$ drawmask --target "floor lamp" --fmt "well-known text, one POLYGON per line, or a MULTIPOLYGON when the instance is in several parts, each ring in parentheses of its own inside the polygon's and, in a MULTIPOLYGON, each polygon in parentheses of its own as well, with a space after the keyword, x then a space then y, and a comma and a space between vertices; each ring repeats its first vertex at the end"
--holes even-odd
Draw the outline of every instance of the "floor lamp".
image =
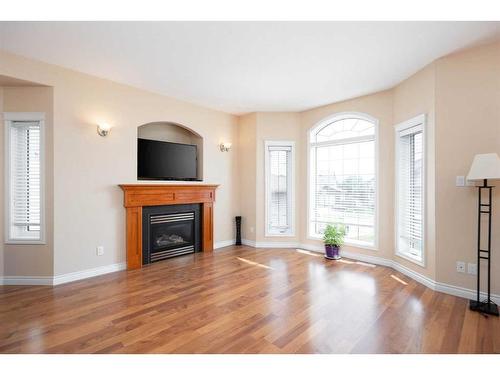
POLYGON ((469 180, 482 180, 483 184, 478 186, 478 226, 477 249, 477 294, 475 300, 470 300, 469 306, 471 310, 497 316, 499 315, 498 306, 490 299, 491 279, 491 243, 492 209, 492 190, 493 186, 488 186, 488 179, 500 179, 500 157, 495 153, 479 154, 475 156, 467 178, 469 180), (480 298, 481 278, 481 261, 487 262, 487 298, 481 302, 480 298), (487 233, 486 248, 482 248, 481 242, 482 219, 484 214, 487 218, 487 233), (488 198, 487 203, 483 203, 483 191, 487 194, 488 198))

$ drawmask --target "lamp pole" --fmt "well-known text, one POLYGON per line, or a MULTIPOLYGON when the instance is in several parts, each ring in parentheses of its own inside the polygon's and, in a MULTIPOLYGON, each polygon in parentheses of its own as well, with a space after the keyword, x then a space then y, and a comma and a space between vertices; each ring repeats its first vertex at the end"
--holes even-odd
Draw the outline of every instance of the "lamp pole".
POLYGON ((469 305, 471 310, 487 314, 499 316, 498 306, 491 300, 491 233, 492 211, 492 192, 493 186, 488 186, 487 179, 483 179, 483 185, 478 187, 478 226, 477 249, 477 291, 476 300, 470 300, 469 305), (481 274, 481 260, 486 260, 487 264, 487 298, 484 302, 480 300, 481 274), (487 214, 488 225, 487 246, 486 250, 481 248, 481 239, 482 215, 487 214), (484 189, 488 189, 488 203, 482 203, 482 192, 484 189))

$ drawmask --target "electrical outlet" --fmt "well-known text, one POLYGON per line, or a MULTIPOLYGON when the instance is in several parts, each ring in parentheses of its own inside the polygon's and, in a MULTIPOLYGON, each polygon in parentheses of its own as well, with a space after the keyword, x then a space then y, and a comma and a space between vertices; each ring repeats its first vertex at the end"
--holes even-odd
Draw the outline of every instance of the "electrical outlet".
POLYGON ((456 186, 459 187, 464 187, 465 185, 465 176, 456 176, 456 186))
POLYGON ((456 264, 456 268, 457 272, 461 273, 465 273, 465 262, 461 261, 457 261, 456 264))
POLYGON ((250 227, 250 232, 253 233, 254 233, 254 227, 250 227))
POLYGON ((467 266, 467 273, 472 275, 476 275, 477 273, 477 264, 473 263, 468 263, 467 266))
POLYGON ((104 247, 102 246, 97 246, 96 250, 96 254, 97 256, 101 256, 104 255, 104 247))

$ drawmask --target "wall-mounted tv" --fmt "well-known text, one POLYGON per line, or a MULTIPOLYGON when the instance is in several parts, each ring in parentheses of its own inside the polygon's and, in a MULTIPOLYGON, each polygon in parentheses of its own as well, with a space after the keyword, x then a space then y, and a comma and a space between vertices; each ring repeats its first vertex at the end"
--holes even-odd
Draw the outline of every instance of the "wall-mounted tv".
POLYGON ((197 165, 197 146, 193 145, 151 140, 138 138, 138 180, 198 180, 197 165))

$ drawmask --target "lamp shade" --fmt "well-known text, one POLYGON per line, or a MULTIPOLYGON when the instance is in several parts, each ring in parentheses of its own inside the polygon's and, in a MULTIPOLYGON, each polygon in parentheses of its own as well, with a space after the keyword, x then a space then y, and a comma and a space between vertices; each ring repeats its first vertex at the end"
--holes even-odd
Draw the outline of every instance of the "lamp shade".
POLYGON ((487 154, 479 154, 475 155, 472 165, 467 176, 467 180, 473 180, 496 179, 500 179, 500 159, 497 153, 489 153, 487 154))

